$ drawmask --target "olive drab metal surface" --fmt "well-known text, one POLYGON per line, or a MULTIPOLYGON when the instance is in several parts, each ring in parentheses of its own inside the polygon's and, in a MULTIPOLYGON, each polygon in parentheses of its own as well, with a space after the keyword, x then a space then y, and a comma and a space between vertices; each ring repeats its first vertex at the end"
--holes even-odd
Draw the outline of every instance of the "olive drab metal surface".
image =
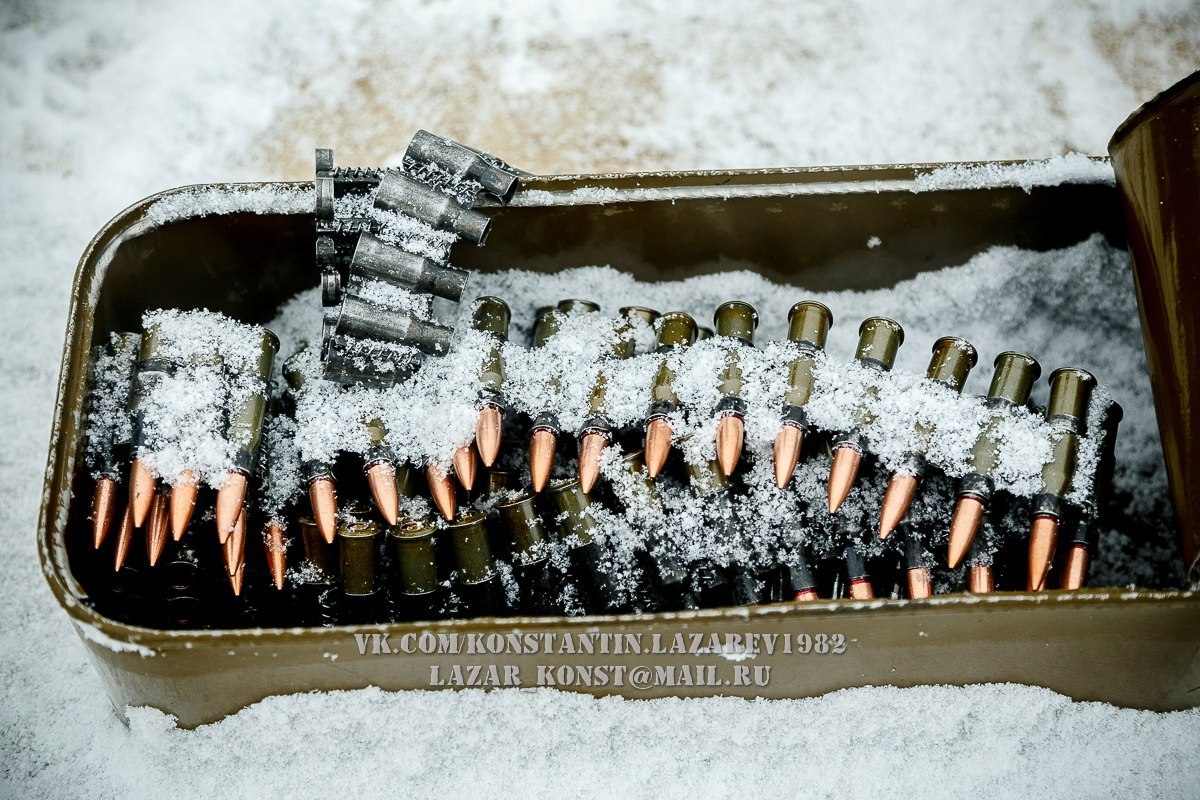
POLYGON ((1181 549, 1190 566, 1191 581, 1200 582, 1200 459, 1200 423, 1196 407, 1200 393, 1200 223, 1200 72, 1196 72, 1160 94, 1129 117, 1117 130, 1108 145, 1124 211, 1148 361, 1169 479, 1180 525, 1181 549))

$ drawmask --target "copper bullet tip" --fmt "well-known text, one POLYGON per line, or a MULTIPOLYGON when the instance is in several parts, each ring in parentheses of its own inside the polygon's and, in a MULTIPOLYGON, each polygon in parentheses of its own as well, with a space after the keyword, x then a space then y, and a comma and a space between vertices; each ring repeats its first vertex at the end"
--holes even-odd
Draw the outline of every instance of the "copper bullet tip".
POLYGON ((994 592, 995 587, 993 570, 990 565, 972 565, 968 572, 968 591, 973 594, 982 594, 994 592))
POLYGON ((882 503, 879 522, 879 531, 880 539, 887 539, 903 519, 907 512, 916 493, 919 481, 915 475, 900 473, 895 473, 891 478, 882 503))
POLYGON ((910 599, 922 599, 927 598, 933 595, 933 587, 931 575, 929 570, 925 568, 914 568, 907 570, 907 581, 908 595, 910 599))
POLYGON ((115 506, 117 491, 117 482, 111 477, 101 477, 97 481, 94 491, 92 505, 92 525, 94 549, 99 549, 105 540, 115 514, 115 506))
POLYGON ((774 444, 774 468, 777 487, 781 489, 785 487, 790 480, 797 464, 803 443, 804 433, 802 429, 795 425, 788 424, 782 426, 776 437, 774 444))
POLYGON ((389 461, 376 461, 367 467, 367 476, 370 492, 379 511, 389 525, 394 525, 398 522, 399 506, 399 495, 396 482, 395 465, 389 461))
POLYGON ((590 493, 599 479, 601 455, 608 442, 607 436, 600 433, 588 433, 583 438, 580 449, 579 458, 580 487, 585 494, 590 493))
POLYGON ((819 594, 813 589, 804 589, 795 593, 793 600, 800 602, 805 602, 819 600, 819 594))
POLYGON ((155 477, 146 465, 139 459, 135 459, 132 463, 130 470, 130 501, 134 526, 139 529, 144 524, 155 495, 155 477))
POLYGON ((835 514, 845 501, 854 485, 863 455, 855 447, 843 446, 835 448, 830 471, 828 490, 828 509, 830 514, 835 514))
POLYGON ((553 431, 542 428, 533 431, 530 446, 530 467, 532 487, 535 492, 541 492, 545 487, 549 479, 553 464, 556 446, 557 437, 553 431))
POLYGON ((119 572, 125 562, 134 531, 134 527, 131 509, 128 505, 123 513, 117 534, 114 559, 114 572, 119 572))
POLYGON ((739 414, 727 414, 719 420, 716 433, 717 460, 723 473, 727 476, 731 476, 739 461, 743 446, 744 428, 744 420, 739 414))
POLYGON ((875 598, 874 592, 869 580, 863 579, 857 579, 851 581, 849 585, 849 594, 852 599, 859 600, 870 600, 875 598))
POLYGON ((456 513, 456 494, 453 481, 445 472, 435 465, 430 465, 427 469, 427 479, 434 504, 447 521, 453 521, 456 513))
POLYGON ((335 541, 337 522, 337 505, 336 488, 333 480, 328 478, 320 478, 310 482, 308 489, 309 497, 314 519, 326 543, 331 545, 335 541))
POLYGON ((229 575, 229 579, 232 591, 235 596, 240 596, 242 590, 244 577, 244 564, 241 564, 233 574, 229 575))
POLYGON ((453 455, 453 465, 455 474, 465 490, 471 491, 476 480, 477 468, 475 455, 476 451, 473 443, 459 448, 453 455))
POLYGON ((168 496, 166 492, 159 492, 154 498, 148 518, 146 530, 146 542, 148 563, 151 567, 155 566, 163 551, 168 535, 168 496))
POLYGON ((950 568, 955 568, 962 562, 976 535, 984 514, 985 506, 982 500, 970 496, 962 497, 957 501, 950 528, 947 562, 950 568))
POLYGON ((285 523, 277 517, 268 522, 264 531, 264 542, 267 564, 274 584, 277 590, 283 590, 286 572, 286 560, 285 523))
POLYGON ((672 433, 669 421, 664 417, 657 417, 649 421, 646 430, 644 449, 644 461, 650 477, 655 478, 661 473, 668 459, 671 447, 672 433))
POLYGON ((1029 543, 1028 578, 1027 591, 1039 591, 1045 588, 1046 579, 1055 554, 1059 525, 1057 519, 1044 515, 1036 516, 1032 524, 1029 543))
POLYGON ((1087 547, 1077 544, 1071 547, 1067 554, 1061 579, 1061 588, 1067 590, 1082 589, 1086 582, 1088 569, 1090 561, 1090 553, 1087 547))
POLYGON ((248 481, 246 474, 236 471, 227 472, 225 481, 218 491, 215 504, 215 515, 219 542, 223 544, 227 541, 241 511, 245 500, 248 481))
POLYGON ((223 546, 224 558, 228 572, 231 577, 236 575, 244 563, 244 553, 246 538, 246 515, 244 507, 237 517, 233 525, 229 536, 223 546))
POLYGON ((171 492, 169 513, 172 536, 175 542, 180 541, 187 529, 193 513, 198 491, 198 478, 192 470, 186 470, 180 474, 179 478, 171 492))
POLYGON ((476 442, 480 457, 486 467, 491 468, 499 455, 502 439, 502 425, 503 415, 500 409, 495 406, 488 405, 481 409, 478 416, 476 426, 476 442))

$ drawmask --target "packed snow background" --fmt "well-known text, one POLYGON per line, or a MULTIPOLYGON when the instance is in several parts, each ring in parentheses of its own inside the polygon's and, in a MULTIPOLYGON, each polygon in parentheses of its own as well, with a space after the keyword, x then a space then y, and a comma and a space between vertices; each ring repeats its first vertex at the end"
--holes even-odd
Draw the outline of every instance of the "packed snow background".
POLYGON ((179 731, 158 711, 136 710, 130 730, 118 723, 87 658, 39 573, 34 534, 72 271, 86 240, 120 209, 154 191, 191 183, 310 178, 313 146, 334 146, 340 164, 396 163, 412 132, 421 127, 468 142, 536 173, 1045 157, 1071 151, 1102 154, 1109 134, 1132 109, 1200 64, 1200 11, 1193 2, 777 3, 728 7, 695 3, 506 4, 502 17, 491 4, 345 2, 333 8, 280 2, 193 4, 116 0, 88 3, 0 4, 0 104, 3 266, 0 436, 0 531, 8 558, 0 562, 3 794, 23 797, 354 796, 520 794, 538 796, 671 795, 917 793, 927 796, 1196 796, 1200 791, 1200 713, 1152 714, 1068 701, 1038 688, 1000 687, 850 690, 811 700, 765 703, 719 700, 645 703, 540 693, 382 695, 374 691, 271 699, 205 730, 179 731))

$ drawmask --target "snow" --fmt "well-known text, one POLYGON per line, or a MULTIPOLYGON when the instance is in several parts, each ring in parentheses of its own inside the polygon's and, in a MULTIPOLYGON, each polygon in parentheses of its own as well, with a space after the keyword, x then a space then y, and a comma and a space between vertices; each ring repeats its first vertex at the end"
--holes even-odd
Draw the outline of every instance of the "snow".
MULTIPOLYGON (((155 331, 160 346, 155 355, 174 365, 174 372, 154 382, 147 392, 141 406, 144 440, 136 454, 154 474, 172 480, 188 469, 208 486, 219 488, 234 465, 238 447, 226 418, 226 410, 235 410, 252 397, 265 395, 267 388, 257 369, 264 331, 261 327, 243 324, 219 314, 202 310, 157 310, 143 315, 142 331, 155 331)), ((114 426, 109 417, 100 419, 106 429, 114 426)))
POLYGON ((244 186, 235 185, 189 187, 180 191, 172 192, 150 204, 145 213, 152 226, 161 226, 180 219, 200 217, 216 214, 249 213, 273 213, 277 214, 310 213, 315 201, 315 192, 311 186, 266 185, 262 186, 244 186))
POLYGON ((1064 155, 1012 164, 957 164, 937 168, 916 178, 914 192, 953 189, 971 189, 1012 186, 1018 186, 1028 193, 1033 187, 1071 183, 1098 183, 1114 185, 1116 180, 1110 165, 1095 161, 1080 153, 1069 153, 1064 155))
MULTIPOLYGON (((343 693, 275 698, 198 732, 179 731, 157 711, 135 711, 128 731, 117 720, 73 628, 47 589, 36 559, 34 534, 72 270, 85 244, 107 219, 140 197, 187 184, 311 179, 313 147, 333 146, 340 164, 397 164, 411 133, 421 127, 470 143, 535 173, 1044 158, 1074 151, 1097 154, 1128 111, 1196 67, 1200 17, 1193 2, 1055 2, 897 5, 764 3, 732 13, 722 5, 652 2, 634 8, 603 2, 576 5, 467 3, 386 5, 358 0, 318 14, 284 2, 186 4, 114 0, 83 5, 60 1, 0 6, 0 131, 5 147, 0 245, 5 253, 0 384, 3 393, 0 528, 8 558, 0 563, 1 795, 28 797, 268 796, 562 794, 566 774, 574 794, 681 796, 803 791, 812 797, 889 793, 928 796, 1196 796, 1200 713, 1154 714, 1067 701, 1042 689, 1015 687, 859 689, 806 701, 755 703, 726 700, 637 703, 546 693, 343 693)), ((1126 405, 1120 448, 1144 441, 1154 422, 1144 384, 1126 405)), ((1095 350, 1087 365, 1111 384, 1130 351, 1095 350)), ((1149 514, 1161 492, 1152 478, 1130 498, 1149 514)), ((901 365, 918 373, 927 354, 913 342, 901 349, 901 365)), ((1029 341, 1005 333, 1005 345, 1032 348, 1048 331, 1034 330, 1029 341)), ((1150 455, 1123 449, 1118 458, 1149 466, 1150 455)), ((837 336, 854 327, 834 306, 837 336)), ((1106 541, 1103 552, 1137 547, 1134 542, 1106 541)), ((1082 350, 1086 341, 1068 331, 1063 341, 1082 350)), ((873 300, 871 312, 900 314, 873 300)))

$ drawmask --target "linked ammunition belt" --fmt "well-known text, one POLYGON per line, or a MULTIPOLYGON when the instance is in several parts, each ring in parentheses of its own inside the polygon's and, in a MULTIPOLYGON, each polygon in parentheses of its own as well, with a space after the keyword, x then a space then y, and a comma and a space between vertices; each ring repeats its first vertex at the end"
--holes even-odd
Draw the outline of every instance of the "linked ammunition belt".
POLYGON ((437 296, 457 303, 465 288, 467 273, 448 264, 449 245, 460 238, 481 246, 490 232, 490 218, 473 207, 483 194, 506 204, 518 187, 519 172, 497 158, 420 130, 409 144, 400 168, 335 168, 331 149, 318 149, 316 155, 316 263, 322 277, 324 320, 321 349, 326 379, 351 384, 386 385, 409 376, 425 355, 445 353, 454 331, 434 321, 428 301, 437 296), (399 308, 395 295, 413 296, 424 301, 399 308), (384 342, 406 348, 383 353, 373 342, 384 342))
POLYGON ((863 320, 851 368, 860 379, 836 426, 816 406, 831 359, 824 351, 833 315, 814 300, 793 305, 778 362, 765 363, 755 340, 759 317, 753 305, 736 299, 716 308, 711 331, 687 314, 627 305, 610 320, 595 303, 571 298, 538 310, 528 348, 509 342, 512 311, 500 297, 478 297, 469 310, 469 331, 455 331, 434 318, 432 298, 460 301, 469 275, 448 263, 450 247, 461 238, 482 245, 491 222, 474 204, 483 195, 507 203, 520 174, 495 158, 421 131, 398 169, 338 168, 327 150, 317 154, 316 254, 325 320, 319 348, 302 344, 275 370, 279 341, 271 331, 200 311, 148 313, 142 333, 120 333, 93 350, 86 458, 94 479, 92 544, 113 566, 110 591, 96 601, 127 620, 164 626, 321 625, 480 615, 644 612, 828 598, 927 597, 939 591, 1025 589, 1082 587, 1094 548, 1122 410, 1082 368, 1060 368, 1049 375, 1049 404, 1037 414, 1028 404, 1042 367, 1027 353, 1000 353, 985 399, 960 397, 978 354, 964 338, 936 340, 921 389, 955 398, 981 421, 964 470, 953 475, 937 446, 938 420, 906 418, 905 452, 882 459, 881 397, 905 336, 900 323, 882 316, 863 320), (468 364, 475 431, 469 442, 404 442, 403 420, 373 402, 447 375, 460 382, 468 364), (770 455, 743 452, 753 372, 768 368, 787 375, 770 455), (1044 438, 1046 456, 1031 497, 1016 493, 1005 476, 1005 435, 1018 422, 1044 438), (639 418, 615 414, 610 397, 632 373, 621 366, 642 357, 655 359, 639 418), (593 363, 559 363, 532 377, 562 337, 586 328, 601 339, 593 363), (701 409, 679 380, 694 362, 709 365, 716 397, 701 409), (570 410, 562 398, 579 372, 591 376, 582 409, 570 410), (357 441, 320 445, 324 427, 357 441), (867 521, 863 496, 883 498, 867 521), (197 501, 206 484, 216 490, 211 506, 197 501), (250 530, 261 531, 263 547, 246 547, 250 530), (700 541, 674 535, 684 520, 700 541), (435 458, 438 448, 452 445, 453 457, 435 458), (475 356, 451 364, 456 348, 475 356), (698 434, 697 413, 712 423, 698 434))

